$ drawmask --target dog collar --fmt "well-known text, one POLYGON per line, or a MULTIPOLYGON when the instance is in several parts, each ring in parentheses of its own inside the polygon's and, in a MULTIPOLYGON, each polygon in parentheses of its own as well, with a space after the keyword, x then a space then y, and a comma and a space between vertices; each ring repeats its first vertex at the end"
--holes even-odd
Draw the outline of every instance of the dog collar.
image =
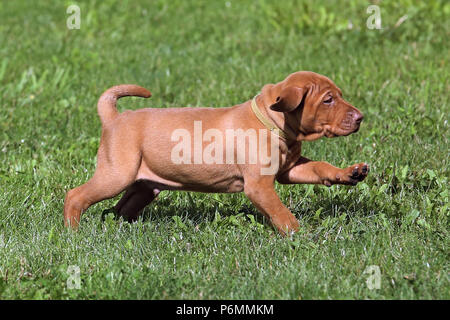
POLYGON ((268 129, 273 133, 281 138, 285 140, 287 140, 287 134, 281 129, 276 126, 271 120, 267 119, 258 107, 256 101, 256 95, 252 100, 251 104, 251 108, 253 112, 260 122, 268 129))

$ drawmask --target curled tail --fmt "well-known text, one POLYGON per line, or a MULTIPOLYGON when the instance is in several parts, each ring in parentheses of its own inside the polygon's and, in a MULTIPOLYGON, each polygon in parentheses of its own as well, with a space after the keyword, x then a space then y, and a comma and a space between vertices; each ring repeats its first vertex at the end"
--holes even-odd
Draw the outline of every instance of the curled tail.
POLYGON ((105 91, 101 96, 98 102, 97 108, 100 119, 102 124, 103 124, 113 119, 118 115, 118 111, 116 107, 116 103, 119 98, 127 96, 136 96, 140 97, 147 98, 151 96, 150 92, 144 88, 136 85, 126 84, 112 87, 105 91))

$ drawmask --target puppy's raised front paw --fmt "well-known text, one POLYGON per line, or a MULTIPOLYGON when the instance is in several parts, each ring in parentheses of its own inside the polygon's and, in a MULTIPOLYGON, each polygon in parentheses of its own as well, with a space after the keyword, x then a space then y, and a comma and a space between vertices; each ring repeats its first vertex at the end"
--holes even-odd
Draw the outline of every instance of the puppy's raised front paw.
POLYGON ((359 182, 364 180, 366 177, 369 171, 369 165, 366 163, 360 163, 351 166, 342 170, 342 173, 338 173, 336 176, 336 179, 339 183, 351 185, 355 185, 359 182))

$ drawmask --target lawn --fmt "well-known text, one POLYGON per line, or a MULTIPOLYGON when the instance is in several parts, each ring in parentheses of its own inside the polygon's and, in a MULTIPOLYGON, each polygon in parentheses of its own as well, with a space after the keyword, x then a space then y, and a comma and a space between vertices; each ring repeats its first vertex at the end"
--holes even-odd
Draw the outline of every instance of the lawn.
POLYGON ((367 28, 369 2, 302 1, 160 1, 0 1, 0 299, 450 299, 449 272, 449 77, 450 4, 445 1, 379 1, 382 29, 367 28), (310 70, 329 76, 342 90, 346 98, 366 115, 358 133, 345 137, 303 143, 303 154, 308 158, 327 161, 341 167, 364 161, 372 165, 368 178, 357 186, 275 186, 281 198, 301 222, 301 230, 291 238, 282 238, 265 222, 243 194, 209 194, 164 191, 138 222, 131 224, 108 216, 102 221, 101 212, 118 201, 113 199, 92 206, 83 216, 78 233, 64 229, 62 211, 65 192, 89 179, 94 172, 101 127, 95 106, 102 91, 115 84, 136 83, 152 91, 152 99, 125 98, 119 102, 119 110, 149 107, 200 106, 227 107, 252 98, 264 84, 278 82, 297 70, 310 70), (81 11, 81 29, 67 29, 68 5, 77 4, 81 11))

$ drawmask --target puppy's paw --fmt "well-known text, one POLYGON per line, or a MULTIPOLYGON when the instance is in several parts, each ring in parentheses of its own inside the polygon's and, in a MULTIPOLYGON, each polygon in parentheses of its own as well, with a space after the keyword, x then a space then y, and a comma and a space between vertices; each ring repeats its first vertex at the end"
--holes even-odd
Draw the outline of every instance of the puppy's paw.
POLYGON ((105 221, 108 214, 112 213, 114 215, 114 219, 118 219, 119 217, 119 216, 114 207, 111 207, 111 208, 103 210, 101 216, 101 221, 103 222, 105 221))
POLYGON ((298 231, 300 227, 299 222, 294 215, 291 214, 284 216, 271 221, 283 236, 290 236, 294 233, 298 231))
POLYGON ((359 182, 364 180, 366 177, 369 171, 369 165, 365 163, 360 163, 341 170, 343 171, 339 173, 336 176, 337 183, 339 183, 349 185, 355 185, 359 182))

